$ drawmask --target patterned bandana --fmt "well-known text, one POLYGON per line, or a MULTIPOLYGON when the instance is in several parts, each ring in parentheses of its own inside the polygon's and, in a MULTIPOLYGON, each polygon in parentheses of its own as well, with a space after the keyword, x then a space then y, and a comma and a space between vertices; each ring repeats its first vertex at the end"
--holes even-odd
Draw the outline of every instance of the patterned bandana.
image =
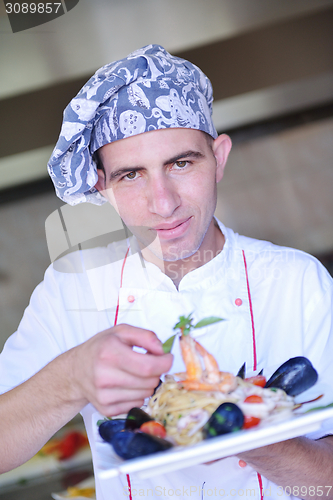
POLYGON ((92 154, 103 145, 138 134, 154 130, 168 128, 189 128, 204 131, 216 139, 217 135, 212 119, 212 105, 213 97, 211 82, 198 67, 187 61, 170 55, 163 47, 156 45, 149 45, 132 53, 126 58, 109 64, 99 69, 70 103, 65 110, 60 136, 48 164, 48 171, 55 186, 57 196, 70 205, 88 201, 100 205, 106 201, 94 187, 98 178, 92 154))

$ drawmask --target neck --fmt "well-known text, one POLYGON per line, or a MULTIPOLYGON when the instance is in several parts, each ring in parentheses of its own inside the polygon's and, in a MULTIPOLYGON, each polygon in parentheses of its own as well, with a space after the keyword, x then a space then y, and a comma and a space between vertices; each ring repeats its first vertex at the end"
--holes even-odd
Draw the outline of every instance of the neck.
POLYGON ((146 248, 141 252, 146 260, 155 264, 170 278, 178 289, 179 284, 182 278, 188 273, 200 267, 208 262, 218 255, 222 251, 225 241, 224 235, 223 235, 214 219, 213 219, 210 225, 203 241, 199 249, 194 254, 187 258, 174 261, 164 261, 155 256, 155 255, 146 248))

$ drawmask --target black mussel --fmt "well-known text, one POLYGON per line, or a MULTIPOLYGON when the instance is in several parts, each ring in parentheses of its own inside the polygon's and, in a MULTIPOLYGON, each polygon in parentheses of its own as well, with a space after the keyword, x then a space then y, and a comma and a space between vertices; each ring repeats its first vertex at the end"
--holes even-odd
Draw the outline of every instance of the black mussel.
POLYGON ((158 437, 141 432, 134 432, 125 430, 114 434, 112 438, 112 445, 116 454, 124 459, 131 459, 147 455, 161 451, 165 451, 173 446, 170 442, 158 437))
POLYGON ((246 368, 246 364, 244 361, 244 363, 239 370, 237 374, 237 377, 241 377, 239 378, 243 379, 245 378, 246 368))
POLYGON ((126 419, 113 419, 111 420, 107 420, 103 422, 99 425, 99 433, 102 438, 106 441, 110 443, 113 435, 117 432, 123 431, 125 427, 126 419))
POLYGON ((203 430, 204 436, 206 439, 214 437, 236 431, 240 430, 242 428, 244 421, 244 417, 243 413, 239 407, 233 403, 227 402, 220 405, 211 416, 207 423, 205 425, 203 430))
POLYGON ((156 386, 152 395, 155 395, 156 392, 161 385, 163 383, 161 379, 160 378, 158 385, 156 386))
POLYGON ((153 420, 153 418, 140 408, 134 407, 128 412, 125 425, 125 429, 128 430, 132 430, 139 429, 143 423, 153 420))
POLYGON ((313 386, 318 381, 318 374, 309 360, 304 357, 300 356, 298 357, 291 358, 280 366, 274 373, 267 382, 265 386, 267 388, 279 388, 284 390, 289 396, 295 396, 303 392, 313 386))

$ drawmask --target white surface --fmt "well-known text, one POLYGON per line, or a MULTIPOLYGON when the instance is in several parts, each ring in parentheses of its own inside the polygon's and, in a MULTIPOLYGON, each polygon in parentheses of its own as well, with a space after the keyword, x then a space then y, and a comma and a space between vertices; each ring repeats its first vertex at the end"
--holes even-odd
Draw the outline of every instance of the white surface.
MULTIPOLYGON (((178 447, 167 451, 141 458, 126 461, 116 464, 119 459, 113 457, 114 465, 104 470, 100 475, 100 480, 113 478, 119 475, 135 473, 142 479, 203 463, 233 455, 252 449, 289 439, 315 431, 320 428, 323 421, 329 418, 333 418, 333 407, 319 412, 312 412, 302 416, 298 416, 285 422, 278 423, 273 426, 241 431, 209 440, 187 447, 178 447)), ((112 462, 112 457, 110 457, 110 465, 112 462)))
MULTIPOLYGON (((140 458, 124 461, 115 455, 111 446, 106 443, 99 444, 103 463, 99 463, 101 480, 114 478, 120 475, 136 473, 140 479, 144 479, 184 468, 227 457, 249 450, 311 433, 320 430, 323 423, 329 419, 333 419, 333 407, 303 414, 295 412, 288 420, 260 426, 252 429, 239 431, 234 433, 210 439, 188 447, 180 446, 167 451, 140 458)), ((303 402, 320 395, 325 389, 325 396, 318 401, 306 405, 298 411, 302 412, 328 404, 333 401, 332 390, 325 385, 317 383, 315 387, 307 391, 295 398, 296 402, 303 402)))

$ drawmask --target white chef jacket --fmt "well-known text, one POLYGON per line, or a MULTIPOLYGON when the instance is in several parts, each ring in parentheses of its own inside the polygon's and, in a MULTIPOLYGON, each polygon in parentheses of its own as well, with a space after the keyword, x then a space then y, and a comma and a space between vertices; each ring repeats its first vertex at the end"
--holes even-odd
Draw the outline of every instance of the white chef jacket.
MULTIPOLYGON (((17 332, 9 338, 0 357, 0 393, 9 390, 30 377, 58 355, 88 339, 95 334, 116 324, 125 323, 154 331, 163 343, 172 334, 172 330, 180 315, 193 314, 194 322, 208 316, 218 316, 226 320, 194 331, 194 336, 216 357, 221 370, 235 373, 246 362, 247 376, 264 369, 264 373, 268 378, 278 366, 291 357, 303 355, 309 358, 319 373, 321 381, 331 383, 333 372, 331 357, 333 350, 333 336, 332 313, 333 291, 332 280, 327 271, 316 259, 300 251, 238 235, 218 222, 226 242, 221 253, 204 265, 184 276, 177 289, 171 279, 152 264, 142 260, 133 240, 127 240, 102 248, 71 254, 47 270, 44 281, 34 291, 17 332)), ((101 416, 92 405, 87 405, 82 411, 93 455, 98 500, 110 500, 124 498, 180 498, 202 499, 206 497, 249 496, 256 499, 267 498, 280 499, 288 496, 283 489, 262 477, 249 466, 242 466, 237 457, 231 457, 209 465, 199 465, 141 481, 135 474, 110 480, 99 480, 99 473, 105 464, 105 449, 110 446, 99 438, 96 423, 101 416)), ((173 348, 174 360, 171 372, 184 371, 178 343, 173 348)), ((330 432, 333 426, 328 427, 312 437, 317 438, 330 432)))

